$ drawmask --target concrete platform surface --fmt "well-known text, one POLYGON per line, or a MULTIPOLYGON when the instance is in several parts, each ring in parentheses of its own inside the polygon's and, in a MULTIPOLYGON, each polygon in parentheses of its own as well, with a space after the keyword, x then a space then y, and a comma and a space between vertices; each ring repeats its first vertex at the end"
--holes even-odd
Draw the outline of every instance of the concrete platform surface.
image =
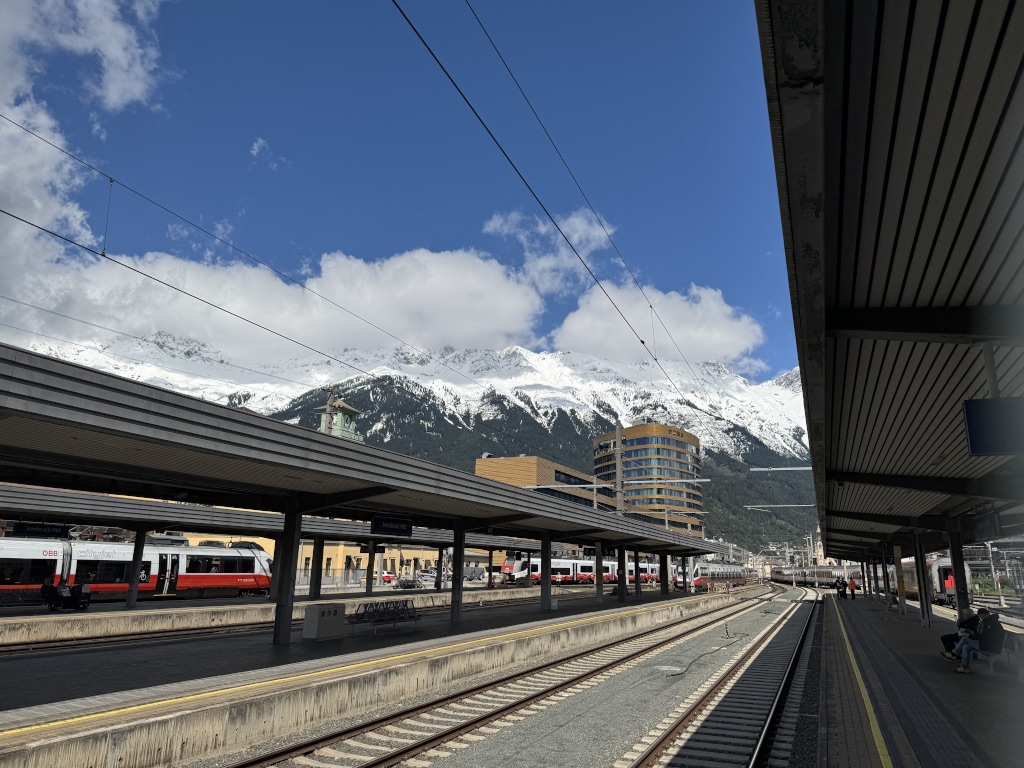
POLYGON ((826 619, 823 645, 826 703, 825 737, 818 753, 821 768, 969 765, 1014 768, 1024 763, 1024 731, 1021 725, 1024 714, 1024 684, 1010 665, 997 665, 993 673, 975 661, 969 674, 955 674, 956 665, 942 658, 940 636, 955 631, 955 621, 940 615, 934 617, 930 628, 921 627, 919 608, 910 605, 905 616, 889 610, 871 596, 842 600, 827 592, 825 598, 826 619))
MULTIPOLYGON (((342 639, 317 642, 302 642, 300 629, 293 632, 291 646, 272 646, 272 630, 262 629, 249 632, 170 639, 154 639, 78 648, 0 655, 0 728, 6 711, 75 700, 247 672, 269 670, 298 662, 341 657, 372 651, 383 653, 396 646, 414 642, 433 642, 458 635, 515 626, 536 621, 554 621, 622 606, 610 595, 600 604, 593 597, 559 601, 558 611, 543 611, 535 604, 464 608, 464 621, 459 625, 452 625, 446 613, 427 614, 414 626, 406 624, 380 626, 376 635, 370 627, 358 627, 342 639)), ((643 603, 693 598, 677 592, 664 598, 655 589, 643 593, 643 603)), ((631 594, 625 606, 635 606, 637 602, 631 594)))

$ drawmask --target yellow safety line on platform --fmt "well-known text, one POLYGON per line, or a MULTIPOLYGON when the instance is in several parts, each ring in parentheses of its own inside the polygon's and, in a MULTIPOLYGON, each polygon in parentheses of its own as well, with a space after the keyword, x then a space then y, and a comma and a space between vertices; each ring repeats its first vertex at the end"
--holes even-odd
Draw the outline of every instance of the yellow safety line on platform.
MULTIPOLYGON (((224 694, 245 691, 317 677, 327 676, 374 665, 408 659, 453 649, 488 643, 498 640, 543 633, 551 630, 600 621, 608 616, 592 616, 537 628, 512 632, 391 656, 279 678, 234 686, 210 691, 135 705, 119 709, 93 713, 63 720, 22 727, 0 732, 0 738, 93 720, 127 714, 166 705, 196 701, 224 694)), ((642 612, 653 606, 640 607, 618 612, 616 616, 629 615, 642 612)))
POLYGON ((864 682, 855 658, 838 606, 834 605, 840 629, 847 651, 853 671, 867 714, 878 754, 884 768, 893 768, 893 763, 887 749, 864 682))

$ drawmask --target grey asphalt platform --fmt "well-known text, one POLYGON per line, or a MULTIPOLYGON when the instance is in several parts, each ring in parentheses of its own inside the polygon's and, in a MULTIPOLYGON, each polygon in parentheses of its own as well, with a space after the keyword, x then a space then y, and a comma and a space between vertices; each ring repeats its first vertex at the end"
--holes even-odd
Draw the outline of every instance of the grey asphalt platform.
MULTIPOLYGON (((398 646, 414 643, 435 642, 458 635, 504 628, 515 629, 521 625, 540 621, 555 622, 604 610, 692 597, 679 592, 663 596, 653 587, 638 602, 631 592, 624 604, 610 594, 599 604, 594 596, 571 599, 559 598, 557 611, 542 611, 538 603, 464 608, 463 622, 453 626, 447 612, 426 614, 415 624, 382 625, 375 635, 371 627, 358 627, 340 639, 318 642, 302 642, 300 629, 293 631, 291 646, 273 646, 271 629, 172 639, 153 639, 105 645, 0 655, 0 725, 5 720, 5 712, 162 686, 182 684, 231 674, 269 671, 287 665, 324 659, 336 664, 355 654, 385 656, 398 646)), ((378 599, 401 596, 393 592, 378 599)))
POLYGON ((1024 686, 1013 667, 997 664, 991 673, 985 665, 974 662, 968 675, 954 673, 955 665, 942 658, 940 636, 955 631, 955 621, 936 614, 929 629, 921 626, 919 608, 908 604, 906 616, 888 609, 871 596, 858 595, 857 600, 838 599, 830 592, 823 598, 826 611, 823 650, 826 725, 817 763, 823 768, 968 765, 1013 768, 1024 764, 1024 686))

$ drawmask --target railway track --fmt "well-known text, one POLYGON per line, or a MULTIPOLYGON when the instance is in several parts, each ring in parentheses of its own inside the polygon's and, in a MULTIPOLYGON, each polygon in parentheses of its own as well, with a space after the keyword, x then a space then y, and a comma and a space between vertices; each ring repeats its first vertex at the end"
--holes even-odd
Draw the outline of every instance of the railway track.
MULTIPOLYGON (((805 600, 790 607, 780 621, 764 629, 752 644, 690 696, 648 736, 649 744, 638 744, 616 768, 651 768, 655 766, 708 766, 735 765, 756 766, 766 762, 770 753, 777 760, 784 756, 795 731, 791 709, 785 720, 781 719, 814 610, 814 602, 805 600)), ((803 588, 816 599, 817 591, 803 588)))
POLYGON ((231 768, 265 768, 269 766, 345 766, 349 768, 379 768, 397 765, 420 755, 427 757, 445 754, 438 749, 445 745, 464 746, 521 720, 536 707, 542 708, 546 699, 567 695, 602 681, 654 654, 740 615, 756 609, 782 591, 774 588, 770 595, 686 619, 525 671, 434 701, 255 758, 234 763, 231 768))

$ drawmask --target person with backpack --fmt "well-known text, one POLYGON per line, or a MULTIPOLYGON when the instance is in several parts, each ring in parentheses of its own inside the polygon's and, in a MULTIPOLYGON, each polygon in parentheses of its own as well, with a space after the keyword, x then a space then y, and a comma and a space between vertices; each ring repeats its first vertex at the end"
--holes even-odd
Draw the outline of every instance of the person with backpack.
POLYGON ((837 579, 839 591, 838 594, 839 598, 846 599, 847 595, 847 585, 846 581, 842 577, 838 577, 837 579))

